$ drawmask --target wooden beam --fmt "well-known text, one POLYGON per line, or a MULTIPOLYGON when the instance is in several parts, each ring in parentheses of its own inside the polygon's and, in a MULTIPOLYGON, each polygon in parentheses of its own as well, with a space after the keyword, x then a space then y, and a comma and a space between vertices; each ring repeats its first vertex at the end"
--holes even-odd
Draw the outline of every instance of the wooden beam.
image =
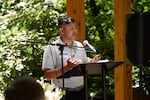
MULTIPOLYGON (((126 46, 125 42, 126 36, 126 14, 132 13, 131 12, 131 0, 114 0, 114 20, 115 34, 114 45, 114 49, 115 61, 125 61, 126 57, 126 46)), ((122 65, 115 69, 115 100, 132 100, 132 67, 125 64, 122 65)))
POLYGON ((66 6, 67 10, 66 8, 67 12, 67 15, 72 17, 75 18, 76 22, 76 26, 78 31, 77 40, 81 42, 85 39, 85 5, 84 7, 85 3, 84 5, 84 0, 67 0, 67 8, 66 6))

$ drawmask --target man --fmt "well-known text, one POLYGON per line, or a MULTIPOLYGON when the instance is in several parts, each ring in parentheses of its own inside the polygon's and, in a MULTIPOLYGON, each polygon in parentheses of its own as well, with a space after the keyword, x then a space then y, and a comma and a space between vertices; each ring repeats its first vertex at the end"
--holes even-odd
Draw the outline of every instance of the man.
MULTIPOLYGON (((77 48, 79 47, 83 47, 83 46, 80 42, 76 41, 75 40, 77 34, 77 30, 75 26, 75 19, 71 18, 73 17, 68 17, 66 16, 61 18, 60 18, 58 22, 58 25, 60 36, 57 40, 52 43, 55 44, 66 44, 69 46, 65 47, 64 46, 63 56, 64 68, 64 73, 66 73, 67 72, 81 63, 85 63, 87 62, 87 58, 86 53, 84 48, 77 48)), ((56 78, 62 75, 61 58, 59 47, 59 46, 48 45, 45 49, 43 57, 43 61, 42 68, 44 71, 45 75, 48 80, 52 79, 53 83, 57 86, 61 88, 62 88, 62 79, 58 79, 56 78)), ((64 86, 66 90, 66 97, 65 95, 66 100, 84 100, 83 77, 81 76, 79 77, 75 77, 65 78, 64 86)), ((95 57, 91 60, 94 62, 98 61, 100 59, 97 57, 95 57)))
POLYGON ((9 85, 5 91, 5 100, 45 100, 45 96, 44 91, 41 85, 35 81, 32 77, 26 76, 27 77, 22 77, 15 80, 9 85))

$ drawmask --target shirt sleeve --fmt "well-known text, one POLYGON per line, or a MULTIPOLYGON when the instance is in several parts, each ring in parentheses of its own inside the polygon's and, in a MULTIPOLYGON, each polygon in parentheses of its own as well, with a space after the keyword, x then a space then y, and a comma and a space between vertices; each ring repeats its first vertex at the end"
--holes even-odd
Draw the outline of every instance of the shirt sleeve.
POLYGON ((45 50, 44 51, 42 65, 42 70, 47 69, 54 69, 56 64, 56 59, 53 58, 55 58, 54 55, 55 55, 54 52, 55 54, 53 47, 49 45, 45 48, 45 50))

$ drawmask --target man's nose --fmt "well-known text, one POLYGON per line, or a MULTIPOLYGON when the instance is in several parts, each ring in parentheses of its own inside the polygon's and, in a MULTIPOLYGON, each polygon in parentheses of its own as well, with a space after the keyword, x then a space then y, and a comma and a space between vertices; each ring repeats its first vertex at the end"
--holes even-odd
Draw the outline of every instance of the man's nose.
POLYGON ((76 28, 75 27, 74 31, 77 35, 77 31, 78 32, 76 28))

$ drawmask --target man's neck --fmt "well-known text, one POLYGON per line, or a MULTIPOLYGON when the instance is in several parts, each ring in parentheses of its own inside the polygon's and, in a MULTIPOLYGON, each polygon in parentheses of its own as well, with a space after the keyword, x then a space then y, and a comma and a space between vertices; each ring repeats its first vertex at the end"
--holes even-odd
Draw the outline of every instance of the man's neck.
POLYGON ((69 40, 61 37, 62 42, 68 45, 72 45, 73 44, 73 40, 69 40))

